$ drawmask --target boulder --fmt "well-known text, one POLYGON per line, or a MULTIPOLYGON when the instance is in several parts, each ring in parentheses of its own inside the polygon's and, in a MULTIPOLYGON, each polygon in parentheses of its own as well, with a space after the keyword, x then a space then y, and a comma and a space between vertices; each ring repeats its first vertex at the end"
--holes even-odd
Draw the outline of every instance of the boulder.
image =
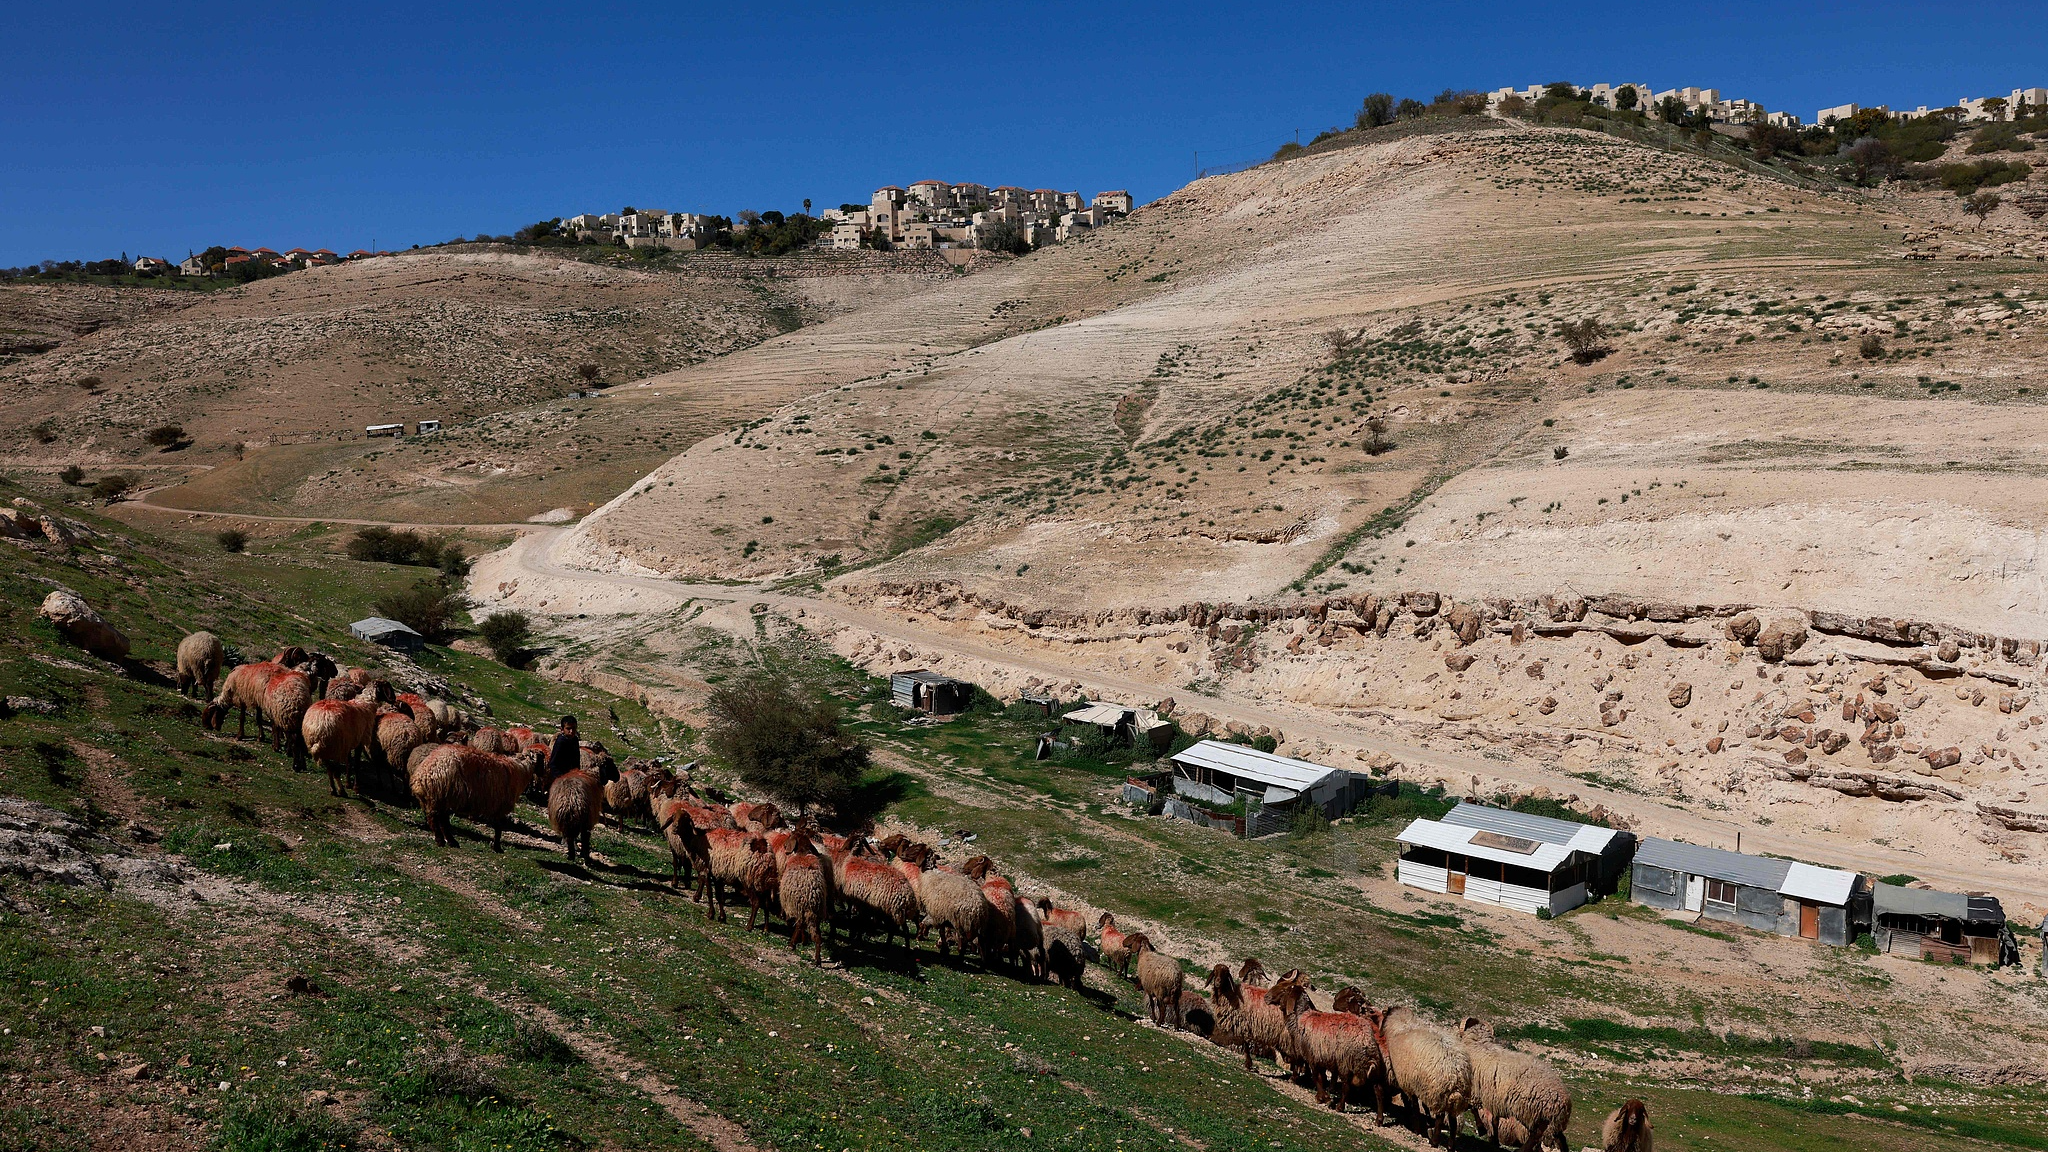
POLYGON ((1756 637, 1755 644, 1760 657, 1769 662, 1781 661, 1806 643, 1809 633, 1804 614, 1787 612, 1773 615, 1765 622, 1756 637))
POLYGON ((95 655, 107 660, 118 661, 126 658, 131 650, 128 639, 104 620, 94 609, 75 593, 60 589, 47 594, 39 613, 51 622, 67 639, 95 655))
POLYGON ((1468 669, 1476 660, 1476 655, 1470 652, 1454 651, 1445 655, 1445 663, 1447 668, 1455 672, 1462 672, 1468 669))
POLYGON ((1668 694, 1669 702, 1673 708, 1682 709, 1690 704, 1692 696, 1692 687, 1689 683, 1681 682, 1672 686, 1668 694))
POLYGON ((1724 746, 1724 738, 1720 736, 1716 736, 1709 739, 1706 743, 1705 748, 1710 753, 1717 753, 1721 752, 1724 746))
POLYGON ((1961 751, 1958 747, 1953 746, 1940 749, 1927 749, 1922 755, 1931 769, 1940 770, 1960 763, 1961 751))
POLYGON ((1478 638, 1485 624, 1485 613, 1480 607, 1460 602, 1453 602, 1445 611, 1443 617, 1449 624, 1461 645, 1469 645, 1478 638))
POLYGON ((1937 649, 1937 657, 1942 663, 1954 664, 1960 657, 1960 647, 1954 639, 1943 639, 1937 649))
POLYGON ((35 517, 27 515, 14 508, 0 509, 0 538, 21 539, 34 539, 42 536, 42 529, 39 521, 35 517))

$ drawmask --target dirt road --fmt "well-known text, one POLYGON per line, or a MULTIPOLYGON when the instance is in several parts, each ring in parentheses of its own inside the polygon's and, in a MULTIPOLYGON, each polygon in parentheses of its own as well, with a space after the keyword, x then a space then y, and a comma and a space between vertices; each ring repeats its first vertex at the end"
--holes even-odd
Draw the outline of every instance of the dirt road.
MULTIPOLYGON (((1712 846, 1748 851, 1834 864, 1876 875, 1906 872, 1945 889, 1967 891, 1990 890, 2008 899, 2048 905, 2048 879, 2028 866, 1959 868, 1919 854, 1825 833, 1790 835, 1702 815, 1657 798, 1606 790, 1527 761, 1501 761, 1432 748, 1370 732, 1325 713, 1226 694, 1200 697, 1199 708, 1221 720, 1282 728, 1292 737, 1314 737, 1342 752, 1381 752, 1440 775, 1456 786, 1475 775, 1571 794, 1642 821, 1647 832, 1712 846)), ((1005 666, 1055 680, 1076 679, 1104 696, 1142 702, 1187 693, 1175 685, 1067 666, 1053 659, 1023 654, 932 631, 907 618, 818 598, 773 591, 763 586, 688 583, 564 566, 556 557, 556 545, 565 538, 562 530, 524 526, 526 532, 500 555, 485 580, 501 580, 516 572, 520 579, 544 581, 551 597, 575 597, 579 590, 632 590, 636 602, 706 600, 759 603, 787 612, 798 610, 924 649, 1005 666)))

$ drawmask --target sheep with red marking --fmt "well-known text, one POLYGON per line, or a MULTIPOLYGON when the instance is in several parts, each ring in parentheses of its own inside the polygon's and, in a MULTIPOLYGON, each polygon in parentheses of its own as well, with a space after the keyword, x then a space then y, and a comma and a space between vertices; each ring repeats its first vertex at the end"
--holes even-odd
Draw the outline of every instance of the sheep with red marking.
POLYGON ((279 670, 269 677, 263 688, 263 711, 272 728, 272 745, 274 750, 288 750, 293 757, 295 767, 303 767, 307 750, 303 737, 303 721, 316 696, 312 677, 305 673, 291 670, 279 670))
POLYGON ((1270 999, 1288 1027, 1293 1049, 1315 1082, 1318 1103, 1327 1103, 1340 1113, 1346 1109, 1353 1090, 1375 1089, 1378 1119, 1384 1124, 1385 1066, 1377 1035, 1377 1024, 1360 997, 1346 1005, 1367 1009, 1365 1014, 1344 1010, 1327 1012, 1316 1010, 1305 986, 1291 982, 1274 987, 1270 999))
POLYGON ((1127 979, 1133 955, 1128 945, 1127 935, 1118 926, 1114 916, 1109 912, 1105 911, 1100 914, 1097 925, 1102 963, 1127 979))
POLYGON ((360 786, 355 777, 355 761, 377 737, 378 719, 373 705, 358 701, 319 700, 310 702, 301 721, 301 735, 307 752, 326 768, 331 795, 344 796, 348 793, 341 782, 345 773, 359 792, 360 786))
POLYGON ((858 844, 850 844, 831 853, 834 889, 838 896, 883 926, 885 938, 902 937, 905 949, 912 948, 919 915, 918 903, 911 882, 897 869, 865 855, 858 844))
POLYGON ((374 744, 386 766, 402 772, 414 748, 426 742, 416 717, 407 710, 387 706, 378 712, 374 744))
POLYGON ((282 665, 272 662, 242 664, 229 671, 222 683, 218 694, 202 713, 203 724, 212 731, 223 730, 225 717, 230 708, 236 711, 238 723, 238 738, 246 738, 246 722, 251 713, 255 714, 259 738, 263 737, 265 689, 272 675, 285 671, 282 665))
POLYGON ((456 815, 493 827, 493 850, 502 852, 502 834, 513 813, 517 801, 531 783, 540 758, 532 752, 509 758, 455 744, 436 745, 411 771, 411 788, 434 834, 436 846, 457 846, 449 822, 456 815))
MULTIPOLYGON (((925 866, 916 879, 916 895, 923 911, 922 926, 939 930, 938 950, 943 957, 951 946, 963 960, 970 944, 974 945, 985 965, 991 960, 989 923, 995 912, 979 884, 965 874, 948 869, 925 866)), ((928 864, 933 858, 927 854, 924 859, 928 864)))
POLYGON ((822 964, 822 940, 829 917, 829 883, 820 860, 809 839, 799 831, 791 842, 789 853, 779 867, 779 901, 783 916, 790 927, 791 948, 800 950, 800 941, 808 936, 814 947, 814 964, 822 964))

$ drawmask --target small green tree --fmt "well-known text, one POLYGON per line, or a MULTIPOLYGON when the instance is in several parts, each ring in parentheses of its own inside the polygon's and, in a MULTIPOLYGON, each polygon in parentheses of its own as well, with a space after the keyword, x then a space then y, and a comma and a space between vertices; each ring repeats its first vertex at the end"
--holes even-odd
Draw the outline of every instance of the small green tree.
POLYGON ((1393 122, 1395 102, 1390 93, 1376 92, 1365 97, 1356 118, 1356 127, 1363 129, 1383 126, 1393 122))
POLYGON ((167 449, 183 441, 185 434, 181 425, 174 423, 167 423, 150 428, 145 434, 145 441, 151 445, 160 449, 167 449))
POLYGON ((109 504, 118 500, 130 490, 132 483, 128 477, 116 474, 103 477, 94 483, 91 490, 95 497, 109 504))
POLYGON ((586 362, 578 366, 577 371, 578 375, 586 385, 596 382, 601 375, 601 368, 598 364, 586 362))
POLYGON ((223 551, 231 553, 240 553, 245 550, 247 543, 247 534, 241 530, 235 529, 226 529, 216 534, 216 542, 223 551))
POLYGON ((421 579, 409 588, 380 597, 372 604, 378 614, 407 625, 429 640, 444 639, 455 617, 464 608, 464 599, 451 591, 437 579, 421 579))
POLYGON ((1876 332, 1868 332, 1862 338, 1859 345, 1859 354, 1866 359, 1878 359, 1883 357, 1887 351, 1881 335, 1876 332))
POLYGON ((851 803, 870 761, 869 749, 842 730, 836 705, 806 693, 782 679, 764 672, 715 688, 708 702, 712 720, 705 733, 709 749, 727 762, 747 784, 803 811, 816 807, 839 809, 851 803))
POLYGON ((1963 211, 1977 219, 1980 231, 1987 217, 2001 205, 2002 200, 1996 193, 1980 190, 1964 200, 1963 211))
POLYGON ((85 475, 84 469, 74 464, 65 467, 59 474, 60 481, 69 486, 76 486, 82 483, 85 475))
POLYGON ((1631 111, 1637 107, 1640 97, 1638 90, 1632 85, 1623 85, 1614 95, 1614 105, 1618 110, 1631 111))
POLYGON ((526 655, 525 646, 530 637, 530 619, 525 613, 513 611, 491 613, 478 626, 478 634, 490 648, 495 658, 510 667, 522 667, 526 655))
POLYGON ((1609 351, 1604 345, 1606 330, 1597 319, 1589 317, 1576 321, 1561 322, 1559 326, 1559 334, 1567 346, 1575 363, 1589 364, 1607 355, 1609 351))

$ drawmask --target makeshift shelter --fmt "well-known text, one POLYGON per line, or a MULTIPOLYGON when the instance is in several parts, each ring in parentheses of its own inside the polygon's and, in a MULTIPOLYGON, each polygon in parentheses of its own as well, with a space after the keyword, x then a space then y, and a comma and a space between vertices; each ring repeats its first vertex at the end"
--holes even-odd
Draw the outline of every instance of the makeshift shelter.
MULTIPOLYGON (((2001 903, 1993 896, 1974 896, 1879 883, 1872 888, 1872 935, 1881 951, 1922 959, 1999 966, 2005 962, 2003 942, 2010 937, 2001 903)), ((2015 941, 2013 961, 2018 961, 2015 941)))
POLYGON ((891 674, 890 678, 891 702, 898 707, 928 712, 937 715, 949 715, 965 711, 972 702, 973 686, 966 682, 922 669, 891 674))
POLYGON ((1702 918, 1731 922, 1764 931, 1837 945, 1850 945, 1869 920, 1870 897, 1866 883, 1857 873, 1654 838, 1643 840, 1635 855, 1631 880, 1632 900, 1650 907, 1699 913, 1702 918))
POLYGON ((1226 806, 1242 802, 1246 821, 1245 836, 1254 837, 1286 829, 1304 804, 1316 809, 1325 820, 1343 816, 1370 787, 1369 777, 1340 768, 1332 768, 1235 744, 1205 740, 1169 757, 1173 765, 1172 787, 1180 795, 1201 804, 1226 806))
POLYGON ((370 617, 355 622, 349 626, 351 634, 362 640, 405 651, 416 651, 425 643, 424 637, 412 628, 398 621, 380 617, 370 617))
POLYGON ((1612 892, 1635 840, 1632 833, 1461 802, 1441 820, 1415 819, 1396 838, 1401 846, 1396 877, 1411 887, 1534 913, 1547 910, 1554 915, 1586 903, 1592 896, 1612 892))
POLYGON ((1088 725, 1099 729, 1111 743, 1118 745, 1141 744, 1162 752, 1172 741, 1173 725, 1152 710, 1107 703, 1095 703, 1062 714, 1062 724, 1088 725))

